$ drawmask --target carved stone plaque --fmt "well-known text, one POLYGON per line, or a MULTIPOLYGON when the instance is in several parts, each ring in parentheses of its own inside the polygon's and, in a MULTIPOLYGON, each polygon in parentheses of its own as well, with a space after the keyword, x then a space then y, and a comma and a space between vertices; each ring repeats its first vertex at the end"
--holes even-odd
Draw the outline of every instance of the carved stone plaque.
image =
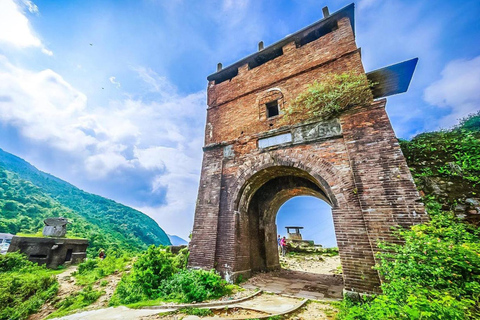
POLYGON ((322 139, 337 136, 342 134, 342 131, 340 123, 337 118, 329 121, 316 123, 298 127, 292 130, 293 143, 300 143, 322 139))

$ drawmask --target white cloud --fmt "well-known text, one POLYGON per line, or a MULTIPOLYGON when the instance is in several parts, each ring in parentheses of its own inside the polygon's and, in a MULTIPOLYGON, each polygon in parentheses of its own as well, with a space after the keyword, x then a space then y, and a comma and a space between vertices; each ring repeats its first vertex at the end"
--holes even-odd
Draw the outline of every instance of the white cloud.
POLYGON ((38 7, 31 1, 29 0, 22 0, 22 4, 27 8, 30 13, 37 14, 39 13, 38 7))
POLYGON ((93 107, 88 105, 87 97, 72 86, 53 70, 48 69, 38 72, 29 71, 12 65, 5 57, 0 56, 0 122, 16 127, 24 137, 76 157, 78 162, 70 164, 79 175, 85 175, 89 181, 107 181, 112 174, 123 176, 122 172, 133 171, 150 172, 146 179, 150 181, 149 193, 154 197, 158 197, 166 190, 164 205, 141 207, 171 233, 187 236, 192 223, 201 162, 203 138, 205 103, 205 93, 201 92, 183 96, 176 95, 174 86, 151 70, 142 67, 145 82, 154 89, 160 98, 150 102, 129 98, 111 102, 105 107, 93 107))
POLYGON ((138 66, 136 67, 131 67, 132 70, 136 72, 138 76, 147 86, 149 91, 154 92, 161 95, 165 94, 169 95, 175 92, 176 88, 164 77, 160 76, 152 70, 150 68, 146 68, 142 66, 138 66))
POLYGON ((109 81, 114 85, 115 85, 116 88, 120 88, 121 86, 120 82, 116 81, 116 78, 114 76, 110 76, 112 77, 109 77, 109 81))
MULTIPOLYGON (((39 38, 35 34, 31 27, 28 19, 24 13, 20 5, 18 5, 14 0, 2 0, 0 3, 0 43, 5 43, 18 48, 35 47, 40 48, 43 53, 51 56, 53 54, 50 50, 46 49, 39 38)), ((26 9, 32 13, 38 13, 38 7, 32 2, 27 0, 22 3, 26 9)))
POLYGON ((440 123, 442 126, 449 127, 457 123, 457 120, 462 118, 469 114, 480 110, 480 55, 470 60, 455 60, 448 63, 441 73, 442 77, 441 79, 433 83, 424 90, 424 100, 430 104, 443 108, 451 108, 451 114, 441 119, 440 123))

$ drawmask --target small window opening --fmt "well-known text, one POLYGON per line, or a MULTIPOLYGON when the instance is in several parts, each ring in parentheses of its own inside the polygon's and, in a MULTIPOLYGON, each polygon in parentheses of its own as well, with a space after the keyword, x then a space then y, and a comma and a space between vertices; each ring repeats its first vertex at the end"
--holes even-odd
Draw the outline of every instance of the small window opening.
POLYGON ((267 112, 267 117, 270 118, 279 115, 278 100, 277 100, 270 102, 266 104, 267 112))

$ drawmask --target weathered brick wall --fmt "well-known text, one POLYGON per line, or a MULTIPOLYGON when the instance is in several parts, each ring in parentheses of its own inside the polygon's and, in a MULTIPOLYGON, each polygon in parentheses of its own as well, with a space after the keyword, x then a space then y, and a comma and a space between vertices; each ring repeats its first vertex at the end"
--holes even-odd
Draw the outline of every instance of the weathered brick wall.
POLYGON ((293 42, 288 44, 283 48, 284 54, 279 57, 251 70, 245 65, 239 69, 239 74, 230 80, 215 85, 213 82, 209 83, 208 92, 208 111, 205 141, 206 145, 228 141, 274 129, 283 125, 278 118, 271 120, 259 121, 261 114, 260 108, 264 109, 261 99, 266 94, 268 89, 279 88, 283 94, 286 102, 283 109, 292 101, 312 82, 320 79, 330 73, 340 73, 350 70, 364 72, 359 52, 355 44, 354 37, 348 19, 344 18, 338 22, 340 28, 302 47, 296 48, 293 42))
POLYGON ((275 216, 282 203, 295 195, 313 195, 325 200, 331 205, 334 224, 344 275, 345 288, 350 291, 377 292, 380 282, 377 272, 372 269, 377 240, 392 239, 390 227, 397 225, 407 226, 424 220, 422 205, 416 202, 418 195, 385 111, 385 101, 372 102, 371 106, 350 110, 334 121, 308 124, 308 119, 282 120, 283 114, 267 119, 265 105, 271 99, 278 99, 281 112, 311 83, 331 74, 353 70, 360 73, 364 71, 348 17, 338 20, 337 29, 314 41, 297 48, 294 42, 284 45, 282 55, 250 70, 247 65, 239 67, 238 75, 229 80, 216 84, 210 81, 208 89, 208 107, 203 165, 196 210, 189 265, 207 268, 215 267, 228 278, 241 274, 248 275, 254 270, 278 268, 275 216), (263 149, 258 146, 259 139, 279 134, 291 134, 291 141, 263 149))
POLYGON ((189 245, 190 251, 194 253, 189 259, 189 265, 193 267, 200 267, 208 269, 214 268, 215 250, 218 228, 217 230, 221 187, 223 158, 223 150, 218 148, 211 150, 206 150, 203 157, 202 170, 199 187, 199 191, 197 199, 194 223, 194 228, 192 232, 192 240, 189 245))
MULTIPOLYGON (((367 225, 371 241, 375 242, 386 240, 396 242, 396 238, 392 237, 391 227, 398 226, 406 227, 425 221, 427 217, 424 213, 424 206, 418 202, 420 197, 393 130, 385 109, 386 99, 374 103, 369 107, 347 113, 341 119, 344 139, 347 147, 357 190, 359 195, 362 209, 367 225)), ((373 250, 377 250, 376 245, 373 250)))

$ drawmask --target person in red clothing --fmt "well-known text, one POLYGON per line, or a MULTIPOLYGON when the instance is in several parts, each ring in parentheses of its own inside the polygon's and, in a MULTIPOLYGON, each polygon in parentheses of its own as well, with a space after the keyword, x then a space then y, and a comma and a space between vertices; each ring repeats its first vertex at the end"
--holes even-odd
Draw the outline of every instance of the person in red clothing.
POLYGON ((285 256, 286 252, 286 240, 285 236, 281 239, 280 244, 282 251, 282 256, 285 256))

